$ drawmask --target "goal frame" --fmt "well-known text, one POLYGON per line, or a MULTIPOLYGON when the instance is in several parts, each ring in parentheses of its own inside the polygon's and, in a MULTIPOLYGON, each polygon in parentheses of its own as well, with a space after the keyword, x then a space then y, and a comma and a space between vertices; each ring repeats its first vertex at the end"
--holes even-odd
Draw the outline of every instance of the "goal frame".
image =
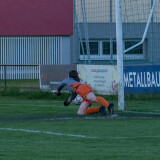
POLYGON ((117 50, 117 63, 118 81, 118 109, 121 110, 125 110, 124 92, 124 81, 123 77, 124 73, 123 68, 124 67, 123 62, 123 54, 135 48, 143 43, 146 37, 148 31, 149 25, 151 21, 153 14, 154 10, 157 0, 154 0, 150 13, 148 19, 144 32, 142 39, 139 43, 136 44, 125 50, 123 50, 123 44, 122 21, 122 0, 116 0, 115 11, 116 9, 116 32, 117 50))

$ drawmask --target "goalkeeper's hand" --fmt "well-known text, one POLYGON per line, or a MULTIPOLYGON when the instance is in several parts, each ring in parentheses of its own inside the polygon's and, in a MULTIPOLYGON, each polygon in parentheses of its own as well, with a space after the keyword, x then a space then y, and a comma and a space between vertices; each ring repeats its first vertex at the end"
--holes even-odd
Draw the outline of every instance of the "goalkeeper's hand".
POLYGON ((54 92, 57 96, 60 96, 62 94, 57 90, 58 91, 54 92))
POLYGON ((72 102, 68 100, 70 99, 66 99, 64 102, 64 106, 67 106, 72 102))

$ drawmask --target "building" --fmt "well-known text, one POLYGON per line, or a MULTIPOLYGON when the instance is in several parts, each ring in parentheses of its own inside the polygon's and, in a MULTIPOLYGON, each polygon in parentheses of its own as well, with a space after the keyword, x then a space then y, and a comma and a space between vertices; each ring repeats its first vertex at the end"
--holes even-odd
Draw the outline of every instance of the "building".
MULTIPOLYGON (((55 65, 87 63, 94 64, 115 64, 117 56, 116 47, 116 32, 115 9, 115 0, 38 0, 2 0, 0 3, 0 57, 1 73, 0 71, 1 78, 4 74, 4 65, 32 65, 36 64, 41 65, 55 65)), ((124 49, 126 49, 141 41, 143 36, 150 12, 154 1, 152 0, 122 0, 122 6, 123 38, 124 49)), ((149 26, 148 31, 143 44, 124 54, 124 63, 156 63, 160 62, 159 46, 160 40, 160 18, 159 14, 160 8, 160 4, 157 3, 154 11, 154 15, 149 26)), ((36 76, 38 79, 38 70, 36 76)), ((10 70, 12 70, 12 66, 10 66, 10 70)))
POLYGON ((73 0, 26 0, 13 0, 15 1, 7 0, 2 0, 0 3, 0 23, 1 21, 0 30, 0 64, 39 64, 43 65, 66 64, 70 64, 72 55, 71 44, 71 38, 73 35, 73 0))

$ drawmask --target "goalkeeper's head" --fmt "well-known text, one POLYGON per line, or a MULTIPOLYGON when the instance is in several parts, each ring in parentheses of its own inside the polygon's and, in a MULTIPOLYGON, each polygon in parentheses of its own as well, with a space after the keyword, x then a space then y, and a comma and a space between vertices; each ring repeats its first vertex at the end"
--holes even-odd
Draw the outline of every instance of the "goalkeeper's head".
POLYGON ((69 77, 74 79, 79 82, 80 82, 80 77, 79 79, 78 72, 75 70, 73 70, 69 72, 69 77))

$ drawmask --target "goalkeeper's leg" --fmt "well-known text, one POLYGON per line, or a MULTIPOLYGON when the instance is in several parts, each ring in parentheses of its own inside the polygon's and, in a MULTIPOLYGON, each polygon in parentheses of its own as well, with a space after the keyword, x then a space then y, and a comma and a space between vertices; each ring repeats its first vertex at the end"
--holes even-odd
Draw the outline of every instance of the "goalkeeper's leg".
POLYGON ((104 106, 92 108, 87 108, 91 106, 92 102, 91 103, 88 101, 83 101, 81 104, 77 113, 79 115, 89 115, 94 114, 99 112, 103 115, 106 115, 106 110, 104 106))
POLYGON ((100 107, 92 108, 87 108, 90 107, 91 104, 89 102, 85 101, 84 100, 81 104, 77 113, 79 115, 90 115, 96 113, 98 113, 100 111, 100 107))
POLYGON ((97 98, 93 92, 91 92, 87 94, 89 95, 86 96, 86 99, 91 101, 94 102, 101 104, 101 105, 106 107, 107 109, 108 107, 108 110, 112 115, 114 111, 114 104, 113 103, 109 104, 103 97, 98 97, 97 95, 97 98))

